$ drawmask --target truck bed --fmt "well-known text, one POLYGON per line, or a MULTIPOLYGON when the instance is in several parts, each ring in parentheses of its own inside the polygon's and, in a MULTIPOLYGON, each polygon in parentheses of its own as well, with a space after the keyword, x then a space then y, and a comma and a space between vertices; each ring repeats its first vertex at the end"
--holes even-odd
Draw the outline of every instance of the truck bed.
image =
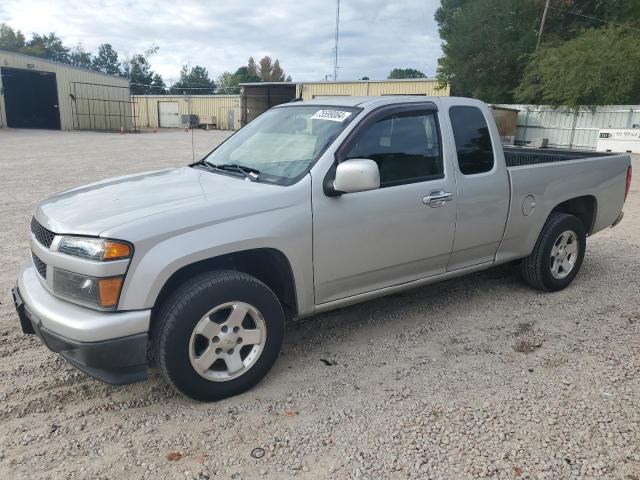
POLYGON ((559 162, 597 157, 603 157, 613 155, 609 153, 587 151, 571 150, 538 149, 518 147, 505 146, 504 151, 505 159, 507 167, 514 167, 559 162))
POLYGON ((497 256, 498 261, 510 260, 528 255, 532 250, 543 225, 552 209, 563 202, 576 198, 589 198, 593 203, 596 218, 591 225, 587 226, 588 233, 592 234, 613 224, 622 210, 626 185, 627 170, 630 164, 629 154, 616 154, 597 152, 505 147, 504 152, 510 181, 511 197, 509 215, 503 240, 497 256))

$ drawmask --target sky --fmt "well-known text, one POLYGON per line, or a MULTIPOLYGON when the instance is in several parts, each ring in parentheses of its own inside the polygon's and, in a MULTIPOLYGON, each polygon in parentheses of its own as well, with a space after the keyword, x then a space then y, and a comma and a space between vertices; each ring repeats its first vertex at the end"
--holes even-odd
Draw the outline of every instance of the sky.
MULTIPOLYGON (((257 60, 266 54, 278 59, 282 67, 296 81, 324 80, 326 75, 333 76, 336 0, 266 0, 194 1, 190 0, 164 1, 86 0, 82 1, 0 0, 0 21, 24 32, 28 39, 32 32, 43 33, 56 32, 69 47, 79 44, 93 53, 101 43, 110 43, 123 56, 143 51, 155 44, 160 49, 151 59, 152 67, 169 83, 178 79, 181 65, 201 65, 207 68, 212 79, 224 71, 234 71, 252 56, 257 60)), ((372 79, 385 79, 392 68, 416 68, 430 77, 434 76, 441 47, 434 16, 440 0, 342 0, 340 4, 339 67, 338 80, 354 80, 366 75, 372 79)))

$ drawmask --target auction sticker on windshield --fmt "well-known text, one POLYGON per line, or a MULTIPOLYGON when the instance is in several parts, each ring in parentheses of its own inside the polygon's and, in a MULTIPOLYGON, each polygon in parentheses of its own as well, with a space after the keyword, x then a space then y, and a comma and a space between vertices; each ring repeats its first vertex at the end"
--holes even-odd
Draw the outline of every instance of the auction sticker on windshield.
POLYGON ((352 113, 352 112, 336 110, 323 109, 315 113, 311 118, 312 119, 327 120, 341 122, 348 118, 352 113))

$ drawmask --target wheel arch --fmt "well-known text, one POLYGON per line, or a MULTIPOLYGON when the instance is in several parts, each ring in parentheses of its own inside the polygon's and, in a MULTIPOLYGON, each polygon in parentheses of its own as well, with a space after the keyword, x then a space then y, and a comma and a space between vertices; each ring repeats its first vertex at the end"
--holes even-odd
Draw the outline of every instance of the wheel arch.
POLYGON ((162 305, 169 297, 173 291, 190 278, 204 272, 223 269, 239 271, 253 276, 267 285, 276 295, 281 302, 287 318, 295 318, 298 314, 298 309, 294 274, 289 261, 284 253, 274 248, 258 248, 234 252, 202 260, 183 266, 171 275, 164 284, 156 297, 152 311, 151 328, 153 328, 154 320, 162 305))
POLYGON ((586 233, 590 234, 593 230, 595 223, 597 208, 597 201, 595 196, 591 195, 584 195, 586 196, 575 197, 564 201, 553 208, 549 214, 546 221, 555 213, 564 213, 576 216, 583 223, 586 233))

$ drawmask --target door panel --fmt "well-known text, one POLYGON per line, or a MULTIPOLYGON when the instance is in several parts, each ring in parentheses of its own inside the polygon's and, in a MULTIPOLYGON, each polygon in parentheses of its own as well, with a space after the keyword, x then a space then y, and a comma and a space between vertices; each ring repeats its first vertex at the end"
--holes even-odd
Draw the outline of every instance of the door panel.
POLYGON ((503 237, 509 208, 510 195, 508 174, 501 149, 495 149, 494 145, 500 145, 500 138, 493 122, 487 119, 488 112, 472 106, 453 106, 449 112, 455 145, 459 172, 457 176, 457 218, 456 231, 453 249, 447 270, 451 271, 483 263, 494 261, 497 250, 503 237))
MULTIPOLYGON (((443 179, 333 197, 328 197, 314 188, 313 212, 314 228, 314 271, 316 300, 318 304, 445 272, 453 240, 455 220, 455 200, 440 207, 430 207, 422 201, 429 192, 442 189, 450 192, 453 187, 452 182, 443 179)), ((314 179, 314 184, 321 183, 322 179, 314 179)))
POLYGON ((177 128, 181 126, 179 114, 178 103, 176 102, 171 102, 159 101, 158 104, 159 126, 163 128, 177 128))
POLYGON ((324 193, 325 171, 313 176, 314 280, 316 305, 445 272, 454 239, 456 207, 453 176, 445 170, 441 150, 441 140, 434 110, 421 110, 414 104, 408 109, 381 109, 365 118, 339 148, 337 155, 339 161, 361 158, 373 159, 379 167, 381 188, 370 191, 330 196, 324 193))
POLYGON ((1 67, 0 71, 3 84, 7 121, 7 125, 12 128, 31 128, 60 130, 60 120, 56 74, 51 72, 44 72, 1 67))

